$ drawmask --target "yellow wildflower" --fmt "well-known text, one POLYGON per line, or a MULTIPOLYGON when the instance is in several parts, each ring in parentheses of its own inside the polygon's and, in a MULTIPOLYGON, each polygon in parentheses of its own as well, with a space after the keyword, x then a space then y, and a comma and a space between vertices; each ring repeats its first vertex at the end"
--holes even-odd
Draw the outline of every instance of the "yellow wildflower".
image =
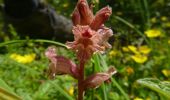
POLYGON ((144 99, 137 97, 135 98, 133 99, 135 100, 144 100, 144 99))
POLYGON ((68 91, 68 93, 72 96, 74 93, 74 88, 75 87, 71 86, 68 91))
POLYGON ((154 23, 158 22, 157 21, 156 17, 152 17, 154 18, 151 18, 151 22, 154 23))
POLYGON ((163 68, 162 72, 164 76, 169 77, 170 75, 170 70, 164 69, 163 68))
POLYGON ((159 37, 161 35, 161 31, 157 29, 151 29, 146 31, 145 32, 146 36, 150 38, 152 38, 159 37))
POLYGON ((167 21, 168 18, 166 16, 162 16, 161 19, 163 21, 167 21))
POLYGON ((129 45, 128 47, 129 51, 130 49, 133 53, 138 54, 140 53, 138 52, 136 47, 132 45, 129 45))
POLYGON ((30 63, 34 60, 35 60, 36 55, 34 53, 30 54, 23 55, 23 56, 19 54, 13 53, 15 54, 11 54, 10 57, 11 58, 16 61, 20 63, 27 64, 25 63, 30 63))
POLYGON ((134 69, 132 67, 128 66, 126 69, 126 71, 128 74, 129 75, 133 74, 134 73, 134 69))
POLYGON ((119 53, 115 50, 111 50, 109 53, 109 56, 112 57, 117 55, 119 53))
POLYGON ((145 55, 137 54, 130 57, 136 62, 139 63, 143 63, 147 61, 148 57, 145 55))
POLYGON ((146 100, 151 100, 151 98, 149 97, 147 97, 146 100))
POLYGON ((122 50, 125 52, 129 52, 129 49, 126 47, 122 47, 122 50))
POLYGON ((140 50, 138 51, 144 54, 146 54, 150 53, 151 49, 146 45, 142 45, 144 46, 140 46, 138 49, 140 50))
POLYGON ((168 44, 170 44, 170 40, 168 40, 168 44))

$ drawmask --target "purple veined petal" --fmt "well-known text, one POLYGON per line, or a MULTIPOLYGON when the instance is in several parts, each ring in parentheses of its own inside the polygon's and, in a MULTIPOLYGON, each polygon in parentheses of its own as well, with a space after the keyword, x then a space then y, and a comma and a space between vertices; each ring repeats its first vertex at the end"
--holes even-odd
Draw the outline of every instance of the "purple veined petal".
POLYGON ((112 9, 108 6, 106 7, 105 7, 98 11, 95 16, 91 24, 90 23, 90 27, 94 30, 98 30, 100 27, 101 26, 103 25, 106 20, 108 20, 108 19, 112 13, 112 9))
POLYGON ((116 71, 112 66, 107 72, 99 73, 94 74, 88 77, 87 76, 87 80, 86 78, 82 83, 84 85, 84 89, 95 88, 99 87, 102 83, 107 82, 112 76, 113 75, 117 72, 116 71))
POLYGON ((64 74, 68 74, 74 77, 74 78, 78 78, 79 74, 77 66, 73 61, 65 57, 61 56, 57 56, 56 52, 55 54, 55 49, 54 47, 50 47, 46 50, 45 54, 50 61, 48 73, 50 77, 50 78, 54 78, 56 74, 57 75, 64 74))
POLYGON ((49 72, 52 72, 50 73, 51 77, 54 77, 56 75, 68 74, 74 77, 74 78, 78 78, 79 75, 77 67, 75 63, 69 59, 62 56, 57 56, 55 57, 56 61, 57 62, 51 62, 49 66, 49 72))
POLYGON ((109 39, 112 35, 113 37, 113 31, 110 29, 106 27, 104 27, 100 29, 99 28, 98 33, 101 35, 102 41, 99 42, 99 45, 104 46, 106 48, 111 48, 112 47, 108 42, 109 39))

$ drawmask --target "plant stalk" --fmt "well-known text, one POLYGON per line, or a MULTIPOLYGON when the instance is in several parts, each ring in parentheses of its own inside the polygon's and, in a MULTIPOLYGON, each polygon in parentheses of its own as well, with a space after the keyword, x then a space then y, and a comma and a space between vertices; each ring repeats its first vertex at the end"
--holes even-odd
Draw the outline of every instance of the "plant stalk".
POLYGON ((79 68, 79 74, 80 76, 78 80, 78 100, 83 100, 84 92, 84 85, 83 87, 82 83, 84 80, 84 67, 85 63, 82 59, 80 62, 80 68, 79 66, 80 70, 79 68))

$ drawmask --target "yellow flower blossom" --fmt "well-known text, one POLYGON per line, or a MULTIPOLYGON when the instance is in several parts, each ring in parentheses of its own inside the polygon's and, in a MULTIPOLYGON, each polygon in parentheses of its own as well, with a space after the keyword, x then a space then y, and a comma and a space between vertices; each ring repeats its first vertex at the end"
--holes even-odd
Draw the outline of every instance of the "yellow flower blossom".
POLYGON ((109 56, 112 57, 117 55, 119 53, 115 50, 111 50, 109 53, 109 56))
POLYGON ((146 100, 151 100, 151 98, 149 97, 147 97, 146 100))
POLYGON ((134 73, 134 69, 132 67, 128 66, 126 69, 126 71, 128 74, 129 75, 133 74, 134 73))
POLYGON ((129 52, 129 49, 126 47, 122 47, 122 50, 125 52, 129 52))
POLYGON ((170 70, 164 69, 163 68, 162 72, 164 76, 169 77, 170 75, 170 70))
POLYGON ((138 52, 136 47, 132 45, 129 45, 128 48, 129 50, 136 54, 139 54, 139 52, 138 52))
POLYGON ((144 46, 140 46, 138 49, 140 50, 138 51, 144 54, 148 54, 152 51, 151 50, 147 45, 142 45, 144 46))
POLYGON ((135 98, 133 99, 135 100, 144 100, 144 99, 137 97, 135 98))
POLYGON ((158 22, 157 21, 156 17, 152 17, 154 18, 151 18, 151 22, 154 23, 158 22))
POLYGON ((72 97, 74 93, 74 88, 75 87, 71 86, 68 91, 68 92, 72 97))
POLYGON ((36 55, 34 53, 30 54, 23 55, 23 56, 19 54, 14 53, 10 55, 10 58, 20 63, 27 64, 25 63, 30 63, 34 60, 35 60, 36 55))
POLYGON ((130 57, 136 62, 139 63, 141 63, 141 64, 147 61, 148 57, 145 55, 137 54, 130 57))
POLYGON ((161 19, 163 21, 167 21, 168 18, 166 16, 162 16, 161 19))
POLYGON ((146 31, 145 32, 146 36, 150 38, 152 38, 159 37, 161 35, 161 31, 157 29, 151 29, 146 31))
POLYGON ((168 40, 168 44, 170 44, 170 40, 168 40))

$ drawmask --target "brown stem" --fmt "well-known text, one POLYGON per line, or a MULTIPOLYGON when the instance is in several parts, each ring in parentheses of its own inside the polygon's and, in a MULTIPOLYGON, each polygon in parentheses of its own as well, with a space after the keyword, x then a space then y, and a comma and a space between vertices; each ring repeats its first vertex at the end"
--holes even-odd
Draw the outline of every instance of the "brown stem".
POLYGON ((84 68, 85 62, 84 61, 80 61, 80 67, 79 74, 80 76, 78 80, 78 100, 83 100, 84 88, 82 84, 82 83, 84 80, 84 68))

